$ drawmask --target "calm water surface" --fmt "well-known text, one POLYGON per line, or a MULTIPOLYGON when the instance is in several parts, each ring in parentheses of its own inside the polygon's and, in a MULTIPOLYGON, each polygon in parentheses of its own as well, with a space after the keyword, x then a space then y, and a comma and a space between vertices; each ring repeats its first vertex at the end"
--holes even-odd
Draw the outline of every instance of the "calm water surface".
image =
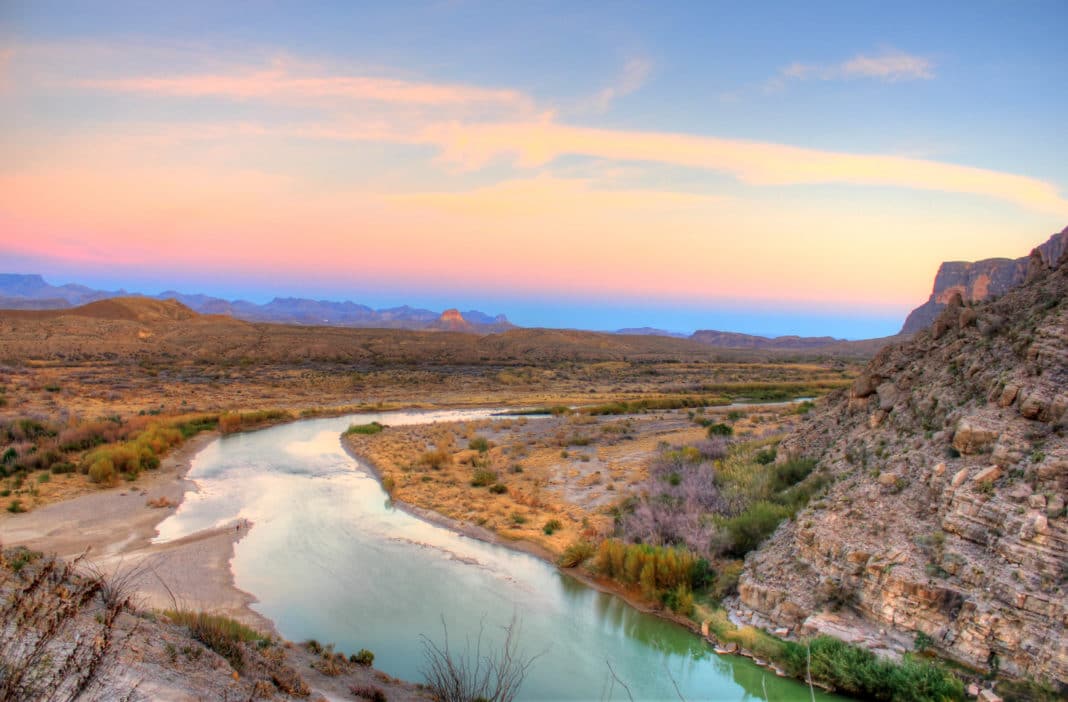
MULTIPOLYGON (((423 521, 391 507, 378 482, 341 448, 339 434, 351 424, 375 421, 395 425, 486 418, 491 410, 471 411, 397 412, 308 420, 220 438, 196 455, 189 475, 197 484, 174 515, 160 525, 159 541, 175 539, 243 518, 254 524, 237 546, 232 564, 237 586, 259 599, 253 608, 270 619, 287 639, 333 642, 345 653, 367 648, 375 652, 375 666, 399 678, 422 681, 420 634, 441 642, 443 618, 454 646, 478 634, 479 622, 484 622, 487 642, 500 641, 502 628, 515 612, 522 625, 521 645, 527 654, 544 652, 529 674, 520 696, 526 700, 627 699, 624 692, 610 680, 608 661, 638 699, 677 699, 668 670, 688 700, 763 700, 762 680, 770 700, 809 700, 807 687, 774 676, 743 658, 716 656, 700 638, 677 626, 635 610, 616 597, 593 590, 536 558, 472 539, 423 521)), ((817 694, 819 700, 839 699, 817 694)))

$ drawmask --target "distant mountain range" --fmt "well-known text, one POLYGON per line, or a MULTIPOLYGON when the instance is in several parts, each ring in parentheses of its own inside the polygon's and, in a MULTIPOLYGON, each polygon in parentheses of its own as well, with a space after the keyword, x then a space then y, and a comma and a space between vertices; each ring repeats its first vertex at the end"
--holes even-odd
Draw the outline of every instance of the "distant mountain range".
MULTIPOLYGON (((158 300, 174 300, 201 314, 227 316, 244 321, 316 326, 468 332, 482 334, 497 333, 516 328, 503 314, 492 316, 476 310, 460 311, 452 308, 441 313, 407 306, 379 309, 348 301, 333 301, 286 297, 278 297, 264 304, 168 290, 156 295, 145 295, 124 290, 109 291, 94 289, 80 284, 52 285, 36 274, 0 274, 0 309, 27 310, 51 310, 71 308, 102 300, 123 297, 139 297, 158 300)), ((853 342, 826 337, 808 337, 786 336, 773 338, 713 330, 700 330, 691 335, 649 327, 619 329, 615 334, 630 336, 653 336, 693 340, 708 346, 726 349, 796 351, 818 351, 825 348, 832 353, 871 355, 885 340, 853 342)))
POLYGON ((341 302, 300 298, 276 298, 263 305, 243 300, 230 300, 199 294, 188 294, 170 290, 154 295, 142 295, 123 290, 111 291, 97 290, 78 284, 51 285, 39 275, 13 274, 0 274, 0 308, 31 310, 63 309, 114 297, 140 296, 163 300, 173 299, 200 313, 225 315, 246 321, 350 327, 412 329, 436 329, 485 333, 499 332, 514 327, 504 315, 492 316, 476 310, 465 311, 449 310, 445 314, 408 306, 378 309, 348 301, 341 302))

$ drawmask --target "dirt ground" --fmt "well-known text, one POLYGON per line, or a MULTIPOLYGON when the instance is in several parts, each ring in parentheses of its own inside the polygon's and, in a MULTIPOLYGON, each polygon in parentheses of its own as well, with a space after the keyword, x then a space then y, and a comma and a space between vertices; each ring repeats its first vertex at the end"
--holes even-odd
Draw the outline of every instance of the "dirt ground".
POLYGON ((637 486, 647 477, 647 467, 661 444, 680 445, 702 440, 707 431, 698 421, 729 423, 739 437, 779 429, 794 420, 793 407, 753 407, 742 410, 729 408, 687 409, 616 416, 593 416, 581 413, 549 417, 503 417, 479 421, 385 428, 375 435, 349 433, 344 439, 352 453, 372 463, 394 500, 442 515, 460 523, 478 525, 508 540, 525 540, 559 556, 572 542, 602 538, 612 532, 614 507, 634 494, 637 486))

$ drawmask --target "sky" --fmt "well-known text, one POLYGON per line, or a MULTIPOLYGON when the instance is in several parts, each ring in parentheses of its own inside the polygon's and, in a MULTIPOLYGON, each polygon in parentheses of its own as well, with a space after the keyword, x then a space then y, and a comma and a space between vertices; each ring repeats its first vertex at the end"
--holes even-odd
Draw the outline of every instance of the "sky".
POLYGON ((461 307, 506 314, 519 325, 605 329, 642 326, 865 338, 896 333, 909 310, 926 300, 940 261, 1021 256, 1068 224, 1068 71, 1068 3, 1048 2, 629 3, 623 2, 105 2, 0 0, 0 272, 42 273, 51 281, 151 292, 173 289, 264 302, 278 295, 352 300, 374 306, 461 307))

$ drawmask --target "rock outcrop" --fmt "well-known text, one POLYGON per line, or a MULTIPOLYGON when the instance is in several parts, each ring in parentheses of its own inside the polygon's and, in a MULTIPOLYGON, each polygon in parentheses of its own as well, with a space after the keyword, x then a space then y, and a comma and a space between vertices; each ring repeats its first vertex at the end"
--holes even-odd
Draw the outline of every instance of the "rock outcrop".
POLYGON ((1049 247, 1025 259, 1023 283, 996 300, 972 305, 956 290, 934 322, 907 342, 883 348, 849 389, 834 394, 779 446, 780 461, 795 455, 815 458, 834 481, 826 494, 782 526, 762 549, 748 557, 739 588, 742 603, 778 625, 794 628, 814 624, 824 612, 842 609, 901 642, 925 633, 940 654, 981 670, 1046 680, 1068 692, 1068 520, 1064 517, 1068 477, 1068 252, 1051 261, 1049 247))
POLYGON ((462 332, 470 333, 476 331, 474 326, 470 322, 466 320, 459 310, 455 309, 446 309, 440 316, 436 322, 431 325, 432 329, 447 331, 462 332))
MULTIPOLYGON (((943 262, 936 275, 932 293, 928 301, 908 314, 900 334, 912 334, 931 325, 953 296, 959 294, 964 302, 978 302, 998 297, 1025 282, 1029 264, 1029 257, 1016 259, 995 258, 972 262, 943 262)), ((1068 248, 1068 227, 1035 249, 1046 267, 1054 266, 1068 248)))

